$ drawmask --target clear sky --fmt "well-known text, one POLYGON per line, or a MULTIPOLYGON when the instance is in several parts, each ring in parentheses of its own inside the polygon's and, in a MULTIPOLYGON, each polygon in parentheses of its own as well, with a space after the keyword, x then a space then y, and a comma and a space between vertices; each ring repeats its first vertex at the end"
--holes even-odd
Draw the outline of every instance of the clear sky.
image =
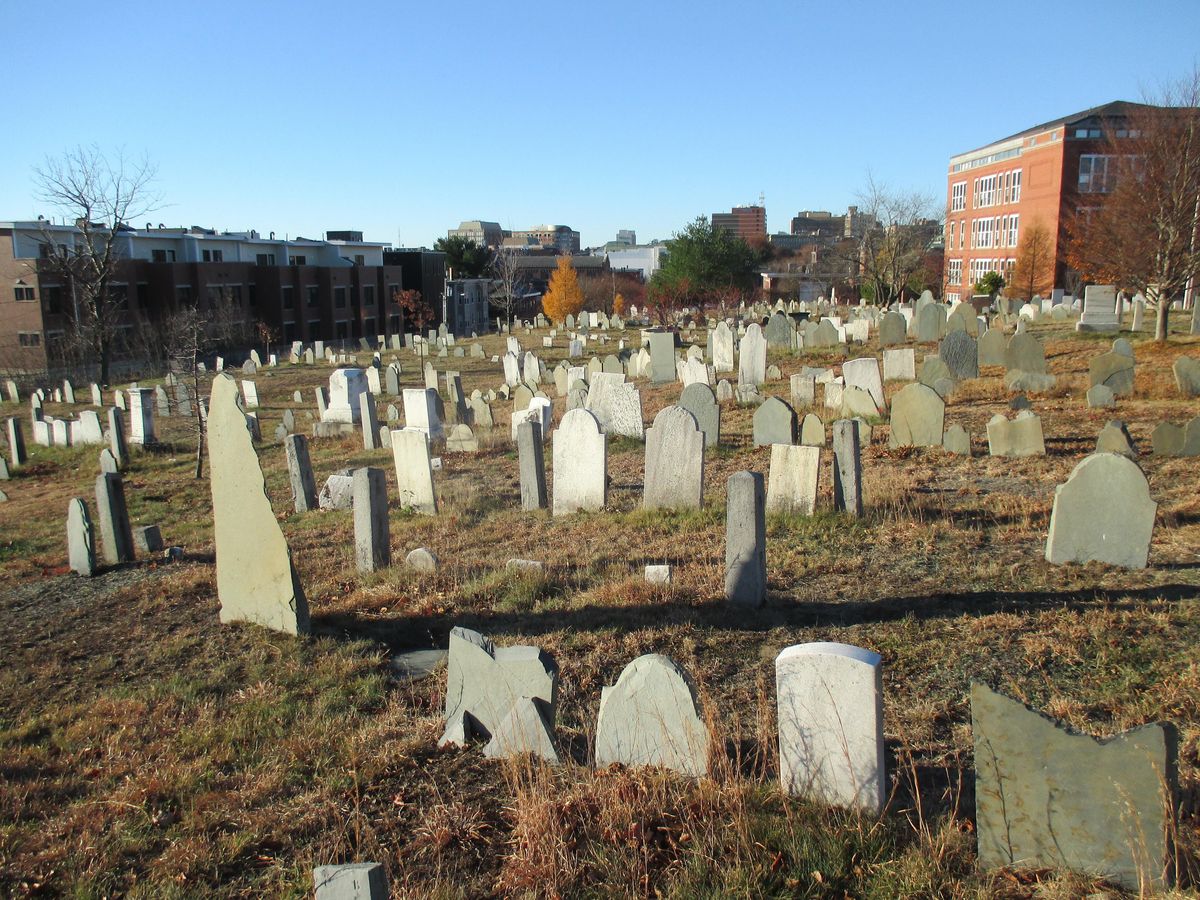
POLYGON ((845 210, 870 173, 892 186, 944 195, 947 158, 1036 123, 1115 99, 1133 99, 1191 71, 1197 60, 1200 0, 952 2, 634 2, 601 4, 318 2, 28 2, 0 0, 6 66, 0 85, 7 129, 0 147, 0 221, 51 213, 33 198, 32 167, 80 142, 152 159, 164 204, 153 222, 319 237, 326 230, 361 229, 368 240, 427 246, 463 219, 484 218, 516 230, 544 223, 572 225, 587 246, 613 239, 618 228, 634 228, 640 241, 668 237, 692 218, 765 198, 770 231, 785 231, 798 209, 845 210))

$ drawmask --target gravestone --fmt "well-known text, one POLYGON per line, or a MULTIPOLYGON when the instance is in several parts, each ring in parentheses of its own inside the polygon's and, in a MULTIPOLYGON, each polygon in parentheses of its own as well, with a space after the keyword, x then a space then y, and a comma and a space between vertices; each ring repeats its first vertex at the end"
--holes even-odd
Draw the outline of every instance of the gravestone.
POLYGON ((898 348, 883 350, 883 381, 912 381, 916 379, 915 356, 914 348, 898 348))
POLYGON ((1109 408, 1115 406, 1115 396, 1111 388, 1103 384, 1099 384, 1091 387, 1086 394, 1086 403, 1089 408, 1109 408))
POLYGON ((769 347, 792 350, 795 330, 792 320, 782 312, 776 312, 769 319, 764 332, 764 336, 769 347))
POLYGON ((404 389, 402 392, 406 430, 418 431, 426 435, 430 443, 436 442, 444 437, 442 421, 438 411, 438 397, 436 389, 429 388, 419 389, 404 389))
POLYGON ((1003 332, 1000 327, 993 327, 983 334, 977 342, 977 352, 978 366, 1002 366, 1006 364, 1006 353, 1009 340, 1003 332))
POLYGON ((1101 876, 1133 891, 1157 890, 1169 883, 1169 839, 1178 795, 1177 732, 1171 725, 1150 724, 1101 740, 1078 732, 976 682, 971 685, 971 716, 974 745, 976 818, 980 867, 1063 868, 1101 876))
POLYGON ((390 895, 386 876, 382 865, 377 863, 349 863, 336 865, 318 866, 313 871, 315 900, 387 900, 390 895))
POLYGON ((646 432, 644 489, 643 504, 647 509, 699 509, 703 502, 703 486, 705 438, 694 416, 684 408, 677 406, 666 406, 656 416, 654 422, 646 432))
POLYGON ((407 428, 392 431, 392 444, 393 460, 396 473, 398 497, 402 508, 411 509, 424 515, 437 515, 438 505, 433 483, 429 436, 423 431, 407 428))
POLYGON ((1175 361, 1172 368, 1177 388, 1182 396, 1186 398, 1192 398, 1200 396, 1200 359, 1180 355, 1175 361))
POLYGON ((353 504, 353 469, 344 469, 329 475, 318 496, 318 505, 320 509, 337 510, 351 509, 353 504))
POLYGON ((916 340, 921 343, 937 342, 945 332, 947 324, 947 316, 945 307, 939 304, 930 304, 920 309, 916 316, 916 340))
POLYGON ((642 417, 641 397, 636 385, 625 380, 623 374, 597 373, 592 376, 584 407, 595 416, 605 434, 619 435, 640 439, 644 436, 642 417))
POLYGON ((105 562, 111 565, 134 561, 134 549, 132 532, 128 516, 122 478, 119 474, 101 473, 96 480, 96 499, 97 511, 103 542, 103 553, 105 562))
POLYGON ((140 445, 149 445, 156 442, 154 427, 153 406, 153 391, 149 389, 130 389, 128 393, 129 397, 129 410, 131 422, 130 443, 140 445))
MULTIPOLYGON (((257 408, 259 404, 256 384, 251 381, 244 380, 241 383, 245 409, 250 409, 257 408)), ((167 409, 166 394, 163 390, 158 403, 158 411, 159 415, 167 415, 167 409)))
POLYGON ((390 539, 386 475, 382 469, 371 467, 364 467, 355 470, 353 477, 353 513, 356 567, 359 572, 368 573, 390 565, 390 539))
POLYGON ((505 759, 529 754, 547 764, 558 765, 560 761, 555 745, 552 722, 547 721, 540 701, 527 697, 518 697, 493 731, 490 739, 483 750, 484 757, 491 759, 505 759))
POLYGON ((1009 420, 1002 414, 996 413, 987 424, 987 433, 990 456, 1016 457, 1045 456, 1045 448, 1040 418, 1030 410, 1026 409, 1020 411, 1013 420, 1009 420))
POLYGON ((671 382, 676 379, 675 354, 674 344, 675 340, 675 334, 668 332, 651 332, 647 334, 651 359, 651 370, 650 374, 652 383, 659 384, 671 382))
MULTIPOLYGON (((361 369, 353 368, 338 368, 330 375, 327 404, 321 412, 321 422, 335 422, 352 424, 360 422, 361 416, 360 410, 361 398, 367 391, 365 376, 361 369)), ((318 404, 319 408, 324 398, 324 393, 318 393, 318 404)))
POLYGON ((73 498, 68 505, 68 513, 66 525, 68 549, 68 562, 71 569, 78 574, 89 578, 97 572, 97 563, 94 531, 85 501, 80 498, 73 498))
POLYGON ((718 382, 715 393, 718 403, 732 401, 734 397, 734 392, 731 384, 727 379, 722 379, 718 382))
POLYGON ((725 596, 729 603, 760 608, 765 603, 767 586, 766 565, 765 502, 763 477, 760 473, 741 471, 730 476, 727 483, 725 596))
POLYGON ((317 508, 317 500, 315 482, 309 456, 307 438, 299 434, 291 434, 284 439, 290 486, 292 491, 294 509, 296 513, 309 512, 317 508))
POLYGON ((907 322, 903 314, 893 311, 885 314, 881 319, 878 333, 880 346, 887 347, 905 343, 907 336, 907 322))
POLYGON ((124 469, 128 462, 128 452, 125 438, 124 413, 119 407, 113 407, 108 410, 108 423, 109 445, 118 468, 124 469))
POLYGON ((1076 325, 1076 330, 1083 332, 1117 332, 1120 328, 1119 318, 1116 307, 1117 299, 1115 285, 1089 285, 1085 287, 1082 314, 1076 325))
POLYGON ((703 777, 708 771, 710 736, 702 718, 692 683, 685 673, 667 656, 648 653, 632 661, 623 669, 616 684, 602 688, 595 744, 595 761, 598 769, 616 763, 628 766, 658 766, 692 777, 703 777))
POLYGON ((407 568, 422 574, 436 574, 438 567, 438 559, 428 548, 420 547, 411 551, 406 555, 405 564, 407 568))
POLYGON ((447 670, 446 728, 437 746, 463 746, 472 736, 489 740, 519 699, 526 698, 538 701, 547 722, 553 727, 556 712, 558 672, 556 665, 544 651, 532 646, 495 647, 491 640, 470 629, 455 627, 450 634, 447 670))
POLYGON ((20 420, 12 416, 6 420, 6 430, 10 463, 12 468, 15 469, 25 464, 28 459, 20 420))
POLYGON ((758 386, 766 381, 767 342, 758 323, 751 323, 740 341, 739 353, 738 384, 743 385, 758 386))
POLYGON ((598 419, 587 409, 573 409, 566 413, 553 436, 553 480, 552 513, 555 517, 581 510, 600 510, 607 504, 607 437, 601 428, 598 419))
POLYGON ((541 423, 537 421, 525 421, 518 425, 517 436, 521 498, 523 511, 547 508, 547 496, 543 452, 543 441, 541 423))
POLYGON ((824 424, 820 417, 813 413, 809 413, 804 416, 799 433, 799 443, 804 446, 819 447, 824 447, 826 443, 826 437, 824 424))
POLYGON ((139 526, 133 530, 134 547, 145 554, 160 552, 164 549, 164 544, 159 526, 155 525, 139 526))
POLYGON ((363 446, 366 451, 372 451, 380 448, 379 433, 379 422, 376 407, 374 394, 366 391, 360 398, 360 415, 363 446))
POLYGON ((721 411, 712 388, 706 384, 694 383, 686 386, 682 391, 678 405, 692 414, 703 435, 706 449, 716 447, 720 438, 721 411))
POLYGON ((820 468, 820 449, 812 446, 797 446, 777 443, 772 445, 766 499, 766 513, 811 516, 815 512, 820 468))
POLYGON ((863 357, 845 362, 842 367, 844 381, 846 388, 855 387, 868 392, 875 408, 867 414, 875 415, 883 411, 885 407, 883 387, 878 361, 873 357, 863 357))
POLYGON ((790 376, 789 383, 791 402, 794 407, 812 405, 816 399, 816 381, 814 376, 798 373, 790 376))
POLYGON ((973 379, 978 377, 978 352, 975 340, 965 331, 958 330, 949 332, 940 342, 938 357, 946 366, 955 380, 973 379))
POLYGON ((753 417, 753 445, 756 447, 774 444, 795 444, 797 436, 797 419, 795 411, 784 401, 777 397, 769 397, 756 410, 753 417))
POLYGON ((1147 480, 1135 462, 1117 454, 1097 453, 1087 457, 1076 466, 1066 482, 1056 488, 1045 553, 1047 561, 1053 564, 1073 562, 1084 563, 1094 560, 1117 566, 1140 569, 1146 568, 1157 505, 1150 497, 1147 480))
POLYGON ((1014 334, 1009 340, 1005 348, 1003 364, 1009 372, 1013 370, 1039 374, 1047 374, 1044 348, 1038 340, 1028 333, 1014 334))
POLYGON ((879 814, 887 797, 883 720, 883 695, 881 657, 875 652, 842 643, 823 642, 794 645, 785 648, 775 660, 779 740, 780 785, 790 794, 802 796, 824 803, 879 814))
POLYGON ((446 452, 474 452, 479 450, 479 443, 473 431, 469 425, 460 423, 451 427, 446 440, 446 452))
POLYGON ((99 455, 99 471, 102 473, 109 473, 118 474, 120 469, 113 454, 109 448, 104 448, 99 455))
POLYGON ((267 497, 262 470, 252 444, 234 378, 223 374, 214 379, 208 418, 210 480, 213 502, 220 622, 247 621, 292 634, 307 633, 309 626, 308 607, 284 538, 267 497))
POLYGON ((971 441, 969 433, 961 425, 955 424, 946 430, 943 439, 943 447, 948 453, 971 457, 971 441))
POLYGON ((908 385, 895 395, 892 400, 889 446, 893 448, 907 446, 941 446, 944 430, 945 404, 941 397, 930 387, 919 382, 908 385))
POLYGON ((720 321, 712 332, 712 360, 714 371, 720 373, 734 371, 734 334, 725 321, 720 321))
POLYGON ((1139 455, 1135 444, 1124 422, 1117 420, 1110 420, 1098 435, 1095 452, 1099 453, 1103 452, 1116 453, 1131 458, 1135 458, 1139 455))
POLYGON ((860 426, 859 421, 854 419, 843 419, 834 422, 832 446, 833 450, 833 495, 834 509, 858 518, 863 515, 860 426))
POLYGON ((672 567, 668 564, 661 565, 646 565, 644 569, 644 578, 648 584, 663 585, 670 585, 672 581, 672 567))

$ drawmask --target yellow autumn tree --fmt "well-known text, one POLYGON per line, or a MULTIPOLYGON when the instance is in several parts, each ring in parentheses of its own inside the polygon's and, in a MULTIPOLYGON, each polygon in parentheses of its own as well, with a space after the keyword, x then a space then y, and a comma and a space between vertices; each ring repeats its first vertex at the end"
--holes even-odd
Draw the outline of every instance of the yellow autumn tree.
POLYGON ((1020 238, 1014 268, 1007 281, 1008 295, 1015 298, 1029 300, 1035 295, 1047 296, 1053 287, 1055 263, 1055 251, 1053 237, 1049 229, 1041 220, 1035 219, 1024 230, 1020 238))
POLYGON ((616 293, 613 302, 613 311, 618 316, 624 316, 627 304, 625 298, 621 293, 616 293))
POLYGON ((552 273, 547 290, 542 299, 543 312, 554 322, 563 323, 568 315, 577 316, 583 306, 584 297, 578 281, 578 277, 569 255, 561 255, 557 261, 557 269, 552 273))

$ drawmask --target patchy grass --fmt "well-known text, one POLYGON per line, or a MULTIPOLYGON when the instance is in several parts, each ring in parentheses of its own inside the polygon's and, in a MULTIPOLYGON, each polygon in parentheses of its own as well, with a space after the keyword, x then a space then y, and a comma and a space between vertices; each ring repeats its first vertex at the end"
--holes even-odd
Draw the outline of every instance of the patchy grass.
MULTIPOLYGON (((1053 495, 1109 418, 1120 417, 1143 448, 1157 422, 1190 419, 1195 403, 1176 396, 1169 368, 1178 354, 1200 352, 1200 340, 1182 336, 1164 348, 1138 338, 1135 394, 1111 410, 1089 410, 1082 399, 1088 360, 1112 341, 1035 324, 1059 387, 1031 400, 1043 420, 1049 455, 1025 461, 987 458, 984 424, 1011 399, 994 371, 961 386, 947 406, 946 425, 961 424, 974 436, 975 459, 922 450, 888 450, 886 423, 863 452, 866 516, 857 520, 833 512, 825 451, 816 515, 768 520, 769 604, 762 610, 729 610, 723 601, 725 480, 737 470, 768 471, 769 449, 750 446, 752 407, 724 406, 722 443, 706 453, 704 509, 677 513, 641 507, 645 445, 622 437, 609 440, 610 504, 604 512, 562 517, 520 511, 517 458, 502 426, 473 453, 442 453, 437 518, 390 508, 393 567, 365 577, 355 571, 349 512, 293 513, 282 446, 259 445, 268 494, 292 550, 313 614, 314 636, 298 640, 252 628, 218 626, 208 481, 191 478, 193 449, 181 422, 160 421, 161 447, 134 452, 125 487, 134 524, 159 524, 168 543, 186 547, 182 564, 142 560, 86 581, 66 574, 63 522, 70 497, 94 498, 97 448, 30 448, 31 461, 3 486, 11 501, 0 505, 0 756, 0 892, 16 895, 307 896, 314 864, 363 859, 383 861, 397 896, 637 896, 1074 897, 1117 890, 1071 873, 975 870, 969 687, 977 679, 1096 735, 1166 719, 1179 726, 1183 810, 1177 841, 1185 888, 1195 894, 1200 786, 1200 485, 1192 460, 1140 457, 1159 509, 1148 569, 1130 572, 1099 565, 1051 567, 1041 557, 1053 495), (893 791, 882 818, 861 817, 782 796, 776 780, 773 659, 786 645, 813 640, 842 641, 874 649, 884 657, 885 733, 893 791), (555 772, 518 761, 488 764, 477 749, 439 752, 444 679, 397 680, 387 660, 398 650, 443 646, 453 625, 476 628, 502 644, 538 644, 560 665, 558 733, 568 763, 555 772), (713 777, 691 781, 653 770, 589 769, 599 695, 638 654, 667 653, 694 677, 717 752, 713 777), (439 556, 439 572, 421 577, 401 565, 406 552, 421 545, 439 556), (672 585, 647 585, 644 565, 671 564, 672 585), (544 574, 506 571, 511 557, 545 561, 544 574)), ((258 374, 263 435, 291 408, 302 432, 311 429, 309 398, 329 369, 284 366, 258 374)), ((309 441, 318 486, 335 470, 373 464, 395 479, 388 451, 368 452, 352 437, 309 441)), ((772 352, 784 376, 761 390, 787 398, 789 376, 805 365, 841 365, 843 354, 772 352)), ((461 371, 466 389, 496 387, 495 365, 467 357, 434 362, 461 371)), ((646 422, 678 396, 678 387, 640 385, 646 422)), ((402 353, 404 387, 422 383, 416 359, 402 353)), ((502 351, 503 338, 484 338, 486 354, 502 351)), ((512 404, 495 403, 496 421, 507 422, 512 404)), ((27 412, 0 402, 0 417, 27 412)))

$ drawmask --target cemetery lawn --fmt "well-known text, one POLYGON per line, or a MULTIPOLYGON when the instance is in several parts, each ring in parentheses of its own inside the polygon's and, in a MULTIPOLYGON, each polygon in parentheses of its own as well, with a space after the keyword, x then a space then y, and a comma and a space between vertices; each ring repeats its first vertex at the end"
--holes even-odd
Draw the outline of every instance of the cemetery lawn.
MULTIPOLYGON (((723 404, 722 445, 706 456, 705 509, 685 514, 642 510, 643 444, 621 438, 610 441, 610 509, 558 519, 520 511, 516 451, 508 441, 509 403, 494 404, 500 426, 476 454, 444 454, 435 481, 443 513, 431 518, 400 511, 389 450, 363 452, 360 438, 309 439, 318 488, 338 468, 383 467, 391 484, 391 568, 369 576, 355 572, 350 512, 293 513, 283 447, 269 438, 287 408, 307 434, 314 387, 327 382, 329 366, 285 366, 257 374, 267 489, 306 590, 315 633, 300 640, 250 626, 218 625, 209 481, 192 479, 193 448, 179 419, 158 419, 161 446, 135 453, 124 483, 132 523, 160 525, 166 543, 186 548, 182 562, 144 559, 83 580, 66 569, 65 514, 71 496, 94 502, 97 447, 47 449, 31 443, 26 407, 0 402, 0 414, 25 421, 30 463, 0 485, 10 498, 0 509, 0 890, 15 896, 310 896, 315 864, 382 861, 396 896, 1072 897, 1116 889, 1072 872, 976 870, 969 683, 978 680, 1096 736, 1163 719, 1179 727, 1182 806, 1175 877, 1195 897, 1200 847, 1200 478, 1193 460, 1151 456, 1149 434, 1160 421, 1186 422, 1199 410, 1175 390, 1170 367, 1178 354, 1200 355, 1200 340, 1176 336, 1166 348, 1136 338, 1136 395, 1110 411, 1086 408, 1087 364, 1109 341, 1078 337, 1065 325, 1032 326, 1059 386, 1031 400, 1045 427, 1047 457, 1017 460, 988 458, 983 426, 1009 403, 997 368, 961 385, 947 404, 946 421, 972 432, 974 459, 931 450, 888 450, 886 424, 863 453, 865 518, 833 514, 827 454, 816 516, 768 519, 769 602, 761 611, 729 610, 723 600, 725 479, 738 470, 768 471, 769 449, 750 446, 752 408, 723 404), (888 763, 895 787, 878 819, 815 806, 778 791, 773 658, 788 644, 837 640, 882 654, 888 763), (446 670, 410 681, 394 661, 403 651, 446 647, 452 626, 472 627, 503 645, 534 643, 550 652, 561 670, 557 732, 567 764, 558 769, 485 761, 479 749, 439 751, 446 670), (1158 510, 1148 569, 1130 572, 1097 564, 1050 567, 1042 556, 1053 496, 1109 418, 1122 418, 1136 441, 1158 510), (713 777, 692 781, 651 770, 588 769, 600 692, 637 655, 664 652, 695 679, 716 750, 713 777), (440 572, 421 577, 404 570, 404 554, 422 545, 438 555, 440 572), (544 576, 504 572, 511 557, 544 560, 544 576), (644 565, 671 563, 672 585, 646 585, 644 565)), ((497 387, 499 363, 451 357, 433 363, 462 372, 465 389, 497 387)), ((826 350, 821 359, 771 352, 784 377, 763 389, 788 400, 788 376, 805 365, 837 362, 826 350)), ((646 423, 680 392, 639 381, 646 423)), ((420 386, 420 363, 403 351, 403 387, 420 386)), ((541 351, 540 332, 520 337, 554 367, 564 350, 541 351)), ((486 337, 486 353, 503 353, 503 338, 486 337)))

